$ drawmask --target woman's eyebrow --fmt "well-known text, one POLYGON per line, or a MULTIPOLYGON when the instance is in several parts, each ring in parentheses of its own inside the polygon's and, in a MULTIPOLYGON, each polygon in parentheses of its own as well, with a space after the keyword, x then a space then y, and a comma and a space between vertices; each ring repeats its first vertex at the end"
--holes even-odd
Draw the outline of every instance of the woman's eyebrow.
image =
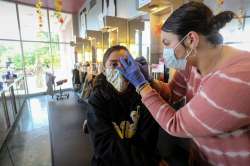
POLYGON ((112 59, 108 61, 112 62, 118 62, 120 60, 116 59, 112 59))

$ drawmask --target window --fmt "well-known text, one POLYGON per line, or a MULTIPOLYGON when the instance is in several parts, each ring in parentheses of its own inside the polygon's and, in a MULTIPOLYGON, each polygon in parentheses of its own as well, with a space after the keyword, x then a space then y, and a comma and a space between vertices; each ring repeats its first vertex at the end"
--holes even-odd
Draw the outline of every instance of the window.
MULTIPOLYGON (((37 12, 35 7, 8 2, 0 1, 0 19, 3 23, 0 27, 0 80, 5 79, 6 73, 10 72, 19 75, 23 74, 24 69, 26 72, 26 78, 29 91, 32 94, 46 91, 45 73, 46 71, 53 72, 56 77, 56 81, 62 79, 66 79, 69 81, 61 88, 68 88, 72 87, 72 71, 75 57, 73 47, 71 47, 69 43, 73 40, 73 23, 72 14, 62 13, 63 22, 60 23, 55 15, 54 11, 46 9, 42 9, 42 27, 39 26, 40 22, 38 20, 37 12), (20 26, 19 30, 17 12, 16 7, 18 7, 20 26), (24 54, 22 56, 21 45, 23 44, 24 54), (20 40, 19 31, 20 31, 22 36, 22 40, 20 40), (49 20, 50 24, 51 34, 49 32, 49 20)), ((20 90, 20 94, 26 93, 20 90)))
POLYGON ((73 40, 73 28, 72 15, 70 14, 62 13, 63 23, 60 23, 58 19, 55 15, 55 12, 53 11, 49 11, 50 22, 51 36, 53 42, 68 42, 68 43, 73 40))
POLYGON ((248 18, 245 19, 245 24, 241 24, 238 19, 234 19, 223 28, 220 32, 224 38, 224 43, 228 44, 237 48, 245 50, 250 51, 250 38, 248 37, 250 34, 250 19, 248 18))
POLYGON ((56 77, 56 81, 64 79, 67 79, 67 83, 66 83, 61 87, 65 88, 69 88, 72 87, 72 79, 71 81, 72 75, 72 71, 75 60, 74 61, 74 57, 75 59, 73 49, 69 44, 52 44, 52 50, 53 60, 52 62, 53 66, 54 74, 56 77))
POLYGON ((18 5, 19 9, 20 22, 21 26, 22 39, 24 40, 33 41, 49 41, 49 32, 48 28, 47 11, 43 9, 42 10, 42 25, 41 29, 39 26, 39 22, 36 13, 36 8, 30 6, 22 5, 18 5))
POLYGON ((21 52, 20 46, 20 42, 10 41, 0 41, 0 74, 3 76, 9 71, 13 73, 14 74, 22 74, 23 72, 22 68, 23 68, 21 52))
POLYGON ((28 89, 29 89, 29 93, 35 93, 44 92, 46 89, 45 77, 45 73, 49 65, 49 67, 50 67, 52 63, 52 58, 50 55, 50 48, 49 44, 42 43, 24 42, 24 61, 26 73, 28 89))
POLYGON ((3 39, 14 39, 18 40, 20 39, 19 34, 17 18, 16 11, 16 5, 13 3, 6 2, 0 1, 0 19, 2 23, 1 22, 0 31, 0 38, 3 39))
POLYGON ((144 31, 142 31, 142 56, 147 59, 148 63, 149 61, 149 56, 150 40, 150 23, 149 21, 145 21, 144 24, 144 31))

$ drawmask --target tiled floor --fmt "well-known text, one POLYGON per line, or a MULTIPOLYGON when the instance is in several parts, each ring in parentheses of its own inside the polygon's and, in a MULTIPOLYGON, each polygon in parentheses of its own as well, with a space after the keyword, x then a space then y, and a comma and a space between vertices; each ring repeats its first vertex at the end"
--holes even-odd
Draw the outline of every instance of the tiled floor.
POLYGON ((0 166, 51 166, 51 150, 49 133, 48 114, 48 101, 52 99, 48 96, 43 96, 39 97, 34 97, 27 100, 24 106, 23 111, 21 115, 16 128, 11 134, 6 146, 3 148, 3 152, 0 155, 0 166))

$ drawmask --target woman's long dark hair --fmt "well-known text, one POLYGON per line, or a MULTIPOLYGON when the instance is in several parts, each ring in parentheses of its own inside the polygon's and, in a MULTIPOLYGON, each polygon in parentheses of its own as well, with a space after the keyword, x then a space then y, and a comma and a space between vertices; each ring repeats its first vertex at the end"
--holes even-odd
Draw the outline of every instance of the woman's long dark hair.
POLYGON ((179 36, 179 40, 182 38, 191 31, 194 31, 205 36, 206 39, 211 43, 215 45, 223 43, 223 38, 219 32, 220 29, 224 27, 226 23, 230 22, 235 16, 235 14, 231 11, 224 11, 220 13, 217 15, 213 15, 213 14, 210 8, 208 8, 205 4, 198 2, 190 2, 183 5, 174 11, 166 21, 162 27, 162 30, 166 32, 171 32, 178 35, 179 36))

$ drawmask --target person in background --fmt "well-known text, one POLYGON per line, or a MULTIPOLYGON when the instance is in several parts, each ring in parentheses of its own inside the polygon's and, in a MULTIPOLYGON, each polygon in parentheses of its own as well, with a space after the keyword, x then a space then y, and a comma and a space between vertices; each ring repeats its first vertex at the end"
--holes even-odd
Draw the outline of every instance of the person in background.
POLYGON ((80 90, 81 86, 80 88, 81 85, 80 74, 79 66, 80 68, 79 64, 75 64, 74 67, 74 69, 72 71, 72 82, 74 91, 76 91, 80 90))
POLYGON ((42 88, 44 85, 44 76, 43 78, 44 71, 43 64, 42 60, 40 56, 38 56, 36 60, 37 60, 35 67, 35 72, 34 72, 36 79, 36 87, 38 88, 42 88))
POLYGON ((104 72, 97 76, 94 82, 93 90, 88 100, 91 107, 87 115, 87 124, 94 148, 94 155, 92 161, 92 166, 159 166, 160 162, 160 157, 157 151, 157 142, 159 125, 155 121, 146 108, 141 102, 141 98, 136 92, 134 88, 115 68, 121 65, 119 61, 120 56, 126 58, 129 53, 126 47, 117 45, 108 49, 104 55, 103 60, 104 72))
POLYGON ((198 147, 199 151, 211 165, 222 166, 249 166, 250 160, 250 105, 249 101, 250 97, 250 53, 223 44, 223 38, 218 31, 224 27, 226 23, 230 22, 235 16, 233 12, 227 11, 222 12, 217 15, 213 15, 212 11, 203 3, 195 2, 190 2, 183 5, 171 14, 162 27, 162 33, 164 48, 163 55, 166 66, 178 69, 172 81, 168 84, 161 82, 154 82, 150 85, 145 75, 141 71, 138 65, 130 55, 128 59, 120 58, 122 67, 118 66, 117 69, 136 87, 137 91, 142 97, 142 101, 155 119, 165 131, 172 135, 179 137, 188 137, 192 139, 198 147), (186 95, 187 104, 177 111, 170 106, 171 103, 179 100, 179 99, 186 95))
POLYGON ((46 91, 48 95, 50 95, 53 99, 54 94, 55 78, 56 78, 50 68, 49 65, 46 65, 45 79, 46 83, 47 89, 46 91))

